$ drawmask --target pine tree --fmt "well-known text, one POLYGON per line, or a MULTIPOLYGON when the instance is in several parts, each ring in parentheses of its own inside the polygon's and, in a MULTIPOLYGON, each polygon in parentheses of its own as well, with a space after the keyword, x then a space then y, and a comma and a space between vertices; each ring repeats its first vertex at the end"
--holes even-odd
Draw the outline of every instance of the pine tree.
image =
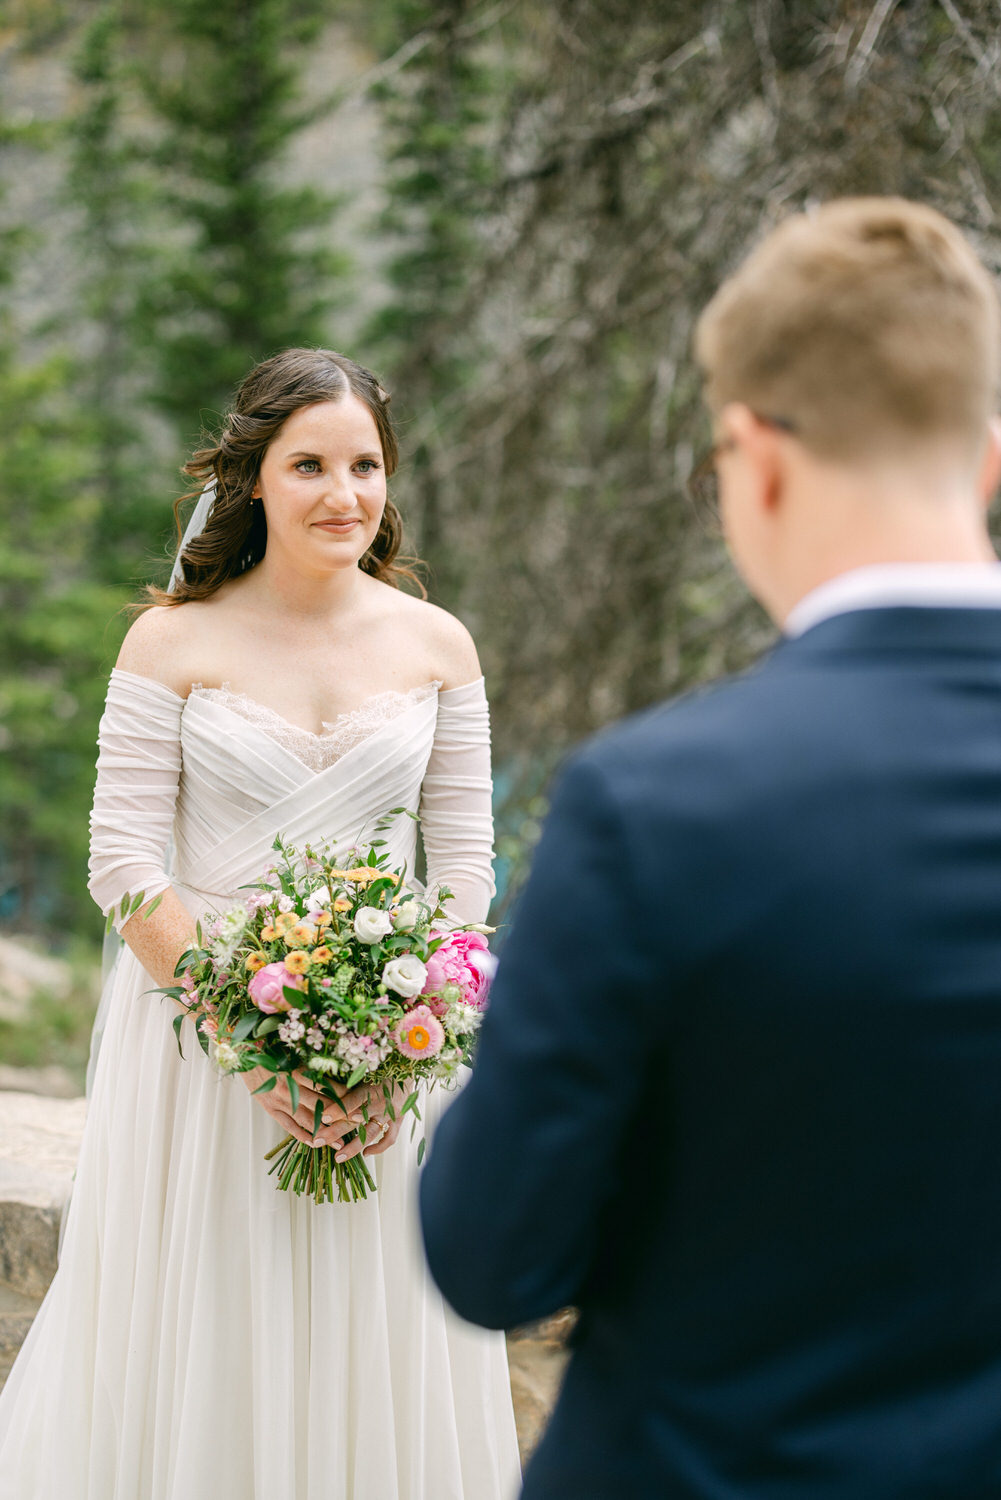
POLYGON ((417 550, 432 564, 434 593, 454 606, 457 587, 437 471, 441 431, 477 361, 477 347, 466 339, 463 312, 484 259, 480 222, 488 207, 494 159, 489 127, 496 114, 500 80, 482 50, 484 6, 472 0, 398 0, 383 13, 380 40, 390 54, 416 37, 424 42, 404 69, 375 91, 383 106, 387 146, 388 204, 379 226, 398 246, 387 271, 394 294, 371 322, 367 338, 393 384, 407 442, 407 487, 415 514, 417 550))
POLYGON ((335 203, 312 186, 288 186, 281 181, 292 139, 314 117, 300 99, 298 67, 330 7, 321 0, 166 0, 140 9, 143 81, 162 136, 155 154, 165 205, 175 224, 144 298, 145 335, 158 360, 155 404, 174 421, 185 446, 197 436, 202 417, 225 408, 238 381, 254 362, 290 344, 322 342, 346 262, 330 245, 329 226, 335 203))
POLYGON ((148 555, 174 482, 162 435, 155 431, 146 407, 151 377, 151 356, 137 324, 137 307, 149 265, 148 245, 162 225, 158 219, 154 186, 127 118, 135 114, 134 79, 122 0, 104 0, 84 27, 72 64, 80 102, 64 126, 67 151, 66 196, 76 212, 78 225, 72 241, 81 281, 76 310, 75 344, 84 350, 74 382, 89 435, 93 466, 88 480, 98 503, 92 533, 94 570, 99 577, 121 583, 148 572, 148 555))

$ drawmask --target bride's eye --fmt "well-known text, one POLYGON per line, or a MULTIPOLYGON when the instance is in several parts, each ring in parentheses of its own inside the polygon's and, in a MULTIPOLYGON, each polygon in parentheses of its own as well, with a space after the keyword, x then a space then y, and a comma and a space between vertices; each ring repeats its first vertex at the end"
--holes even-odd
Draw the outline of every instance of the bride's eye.
POLYGON ((317 460, 308 459, 299 461, 295 464, 296 471, 314 473, 319 472, 320 465, 317 460))
POLYGON ((367 475, 378 469, 379 465, 376 460, 370 459, 359 460, 355 467, 356 469, 367 475))

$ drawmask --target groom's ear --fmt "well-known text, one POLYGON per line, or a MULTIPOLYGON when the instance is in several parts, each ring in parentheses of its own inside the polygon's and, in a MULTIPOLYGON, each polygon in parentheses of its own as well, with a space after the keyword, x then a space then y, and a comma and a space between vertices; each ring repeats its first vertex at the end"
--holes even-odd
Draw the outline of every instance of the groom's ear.
POLYGON ((978 490, 985 508, 989 508, 1001 483, 1001 417, 995 416, 989 420, 987 443, 981 464, 978 482, 978 490))
POLYGON ((719 423, 724 443, 730 444, 739 456, 744 472, 746 493, 748 488, 762 511, 775 511, 784 491, 785 464, 783 460, 782 435, 774 425, 763 421, 744 403, 729 403, 720 413, 719 423))

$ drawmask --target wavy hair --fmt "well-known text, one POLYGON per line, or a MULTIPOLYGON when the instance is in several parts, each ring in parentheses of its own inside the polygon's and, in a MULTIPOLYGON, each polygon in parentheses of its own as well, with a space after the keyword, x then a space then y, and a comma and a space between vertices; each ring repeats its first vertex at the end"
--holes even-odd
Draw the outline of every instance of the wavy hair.
MULTIPOLYGON (((147 602, 171 606, 211 597, 225 582, 253 568, 265 554, 267 528, 263 505, 252 496, 265 452, 287 419, 296 411, 319 402, 341 400, 347 393, 355 396, 369 409, 378 431, 387 478, 398 466, 398 446, 389 413, 390 396, 373 373, 340 353, 324 349, 292 348, 266 359, 249 372, 238 389, 232 411, 225 417, 219 438, 198 449, 181 471, 195 479, 198 487, 179 497, 174 506, 179 546, 184 534, 179 507, 199 494, 206 483, 215 480, 216 495, 203 530, 189 542, 180 557, 182 575, 171 592, 148 585, 147 602)), ((404 579, 425 590, 413 568, 415 558, 398 558, 403 538, 402 519, 394 503, 388 497, 379 530, 359 566, 370 575, 397 588, 404 579)))

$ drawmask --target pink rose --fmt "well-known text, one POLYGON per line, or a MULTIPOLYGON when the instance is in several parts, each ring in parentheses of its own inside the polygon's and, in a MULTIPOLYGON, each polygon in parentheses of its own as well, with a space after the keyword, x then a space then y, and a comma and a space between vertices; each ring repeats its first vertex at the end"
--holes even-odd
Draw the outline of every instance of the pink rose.
MULTIPOLYGON (((423 994, 438 993, 447 984, 457 985, 462 992, 462 998, 465 1003, 480 1010, 486 1007, 493 962, 486 939, 481 933, 457 931, 448 935, 426 962, 428 975, 423 994)), ((439 934, 432 933, 432 939, 439 934)))
POLYGON ((252 1000, 265 1013, 272 1014, 290 1009, 290 1004, 283 992, 285 988, 300 990, 305 988, 305 979, 290 972, 282 961, 269 963, 253 975, 248 982, 248 991, 252 1000))

